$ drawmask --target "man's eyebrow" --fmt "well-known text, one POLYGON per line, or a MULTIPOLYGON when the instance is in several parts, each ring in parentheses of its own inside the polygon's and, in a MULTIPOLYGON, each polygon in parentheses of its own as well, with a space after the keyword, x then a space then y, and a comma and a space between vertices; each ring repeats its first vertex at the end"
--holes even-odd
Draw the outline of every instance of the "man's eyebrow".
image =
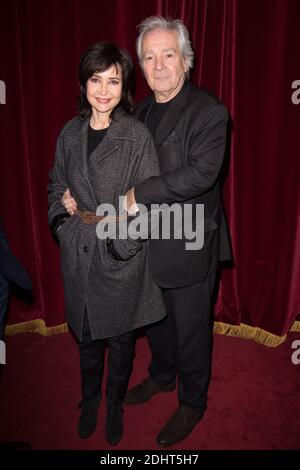
MULTIPOLYGON (((163 52, 174 51, 172 52, 177 52, 177 49, 173 47, 168 48, 162 49, 163 52)), ((148 54, 152 54, 150 53, 154 54, 155 52, 151 49, 144 52, 144 55, 148 54)))

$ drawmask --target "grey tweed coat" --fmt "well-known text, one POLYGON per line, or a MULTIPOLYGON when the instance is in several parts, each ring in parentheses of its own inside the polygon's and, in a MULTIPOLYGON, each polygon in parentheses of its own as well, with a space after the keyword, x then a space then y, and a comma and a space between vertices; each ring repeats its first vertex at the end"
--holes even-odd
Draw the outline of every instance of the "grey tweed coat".
MULTIPOLYGON (((114 260, 107 251, 106 241, 98 238, 96 234, 96 224, 90 225, 84 224, 81 218, 75 214, 66 221, 58 231, 61 253, 61 267, 63 275, 67 321, 79 340, 82 340, 82 330, 84 310, 86 305, 92 339, 102 339, 118 335, 160 320, 166 315, 160 289, 153 280, 148 267, 148 242, 128 240, 116 240, 115 246, 123 255, 123 260, 114 260)), ((159 173, 158 161, 153 141, 149 132, 144 125, 121 111, 118 111, 111 123, 103 140, 91 154, 87 156, 88 119, 84 120, 76 117, 65 125, 58 138, 54 166, 50 173, 50 180, 48 188, 49 216, 49 224, 57 215, 66 211, 60 201, 67 186, 81 210, 96 212, 98 204, 109 203, 118 208, 120 194, 124 195, 128 189, 144 179, 159 173)))

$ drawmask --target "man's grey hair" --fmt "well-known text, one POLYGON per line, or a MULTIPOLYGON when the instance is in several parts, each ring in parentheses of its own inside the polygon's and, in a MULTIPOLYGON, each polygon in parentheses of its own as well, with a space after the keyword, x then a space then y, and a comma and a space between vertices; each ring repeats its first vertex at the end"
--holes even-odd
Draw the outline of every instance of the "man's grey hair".
POLYGON ((178 19, 174 20, 169 18, 165 18, 161 16, 152 16, 147 18, 138 25, 138 29, 139 33, 136 43, 136 48, 137 54, 140 64, 143 70, 144 63, 143 60, 142 43, 145 35, 150 32, 157 30, 163 30, 172 31, 176 32, 178 37, 179 43, 180 51, 186 62, 187 68, 186 75, 188 78, 190 70, 193 66, 194 54, 189 37, 189 33, 186 27, 181 20, 178 19))

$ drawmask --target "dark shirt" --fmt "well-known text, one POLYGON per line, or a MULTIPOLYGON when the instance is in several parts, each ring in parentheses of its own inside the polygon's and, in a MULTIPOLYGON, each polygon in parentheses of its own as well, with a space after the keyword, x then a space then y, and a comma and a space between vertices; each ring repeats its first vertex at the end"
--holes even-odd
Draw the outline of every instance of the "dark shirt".
POLYGON ((154 134, 160 122, 172 101, 171 99, 170 101, 163 103, 154 102, 149 113, 147 124, 147 125, 150 130, 152 134, 154 134))
POLYGON ((88 156, 91 154, 103 139, 106 133, 107 129, 107 128, 99 130, 92 129, 89 125, 88 132, 88 156))

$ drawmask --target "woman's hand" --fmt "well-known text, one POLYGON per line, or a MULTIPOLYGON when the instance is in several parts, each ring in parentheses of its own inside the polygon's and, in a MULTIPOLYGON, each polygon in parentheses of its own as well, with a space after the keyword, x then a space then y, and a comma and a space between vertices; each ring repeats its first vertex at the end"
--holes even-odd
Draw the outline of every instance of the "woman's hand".
POLYGON ((72 215, 76 212, 77 208, 77 204, 75 200, 71 195, 69 188, 67 188, 64 193, 61 199, 61 201, 63 205, 69 214, 72 215))

